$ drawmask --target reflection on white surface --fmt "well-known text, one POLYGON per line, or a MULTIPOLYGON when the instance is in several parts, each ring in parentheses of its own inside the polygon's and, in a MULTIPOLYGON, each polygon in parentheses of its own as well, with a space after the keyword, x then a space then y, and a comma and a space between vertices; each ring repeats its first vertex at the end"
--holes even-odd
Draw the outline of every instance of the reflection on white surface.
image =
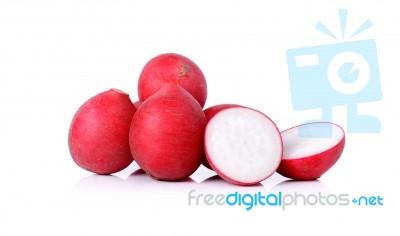
POLYGON ((128 176, 126 180, 125 179, 126 184, 126 188, 128 188, 132 191, 139 191, 143 194, 151 194, 158 193, 163 195, 170 194, 175 194, 185 190, 186 189, 195 187, 197 184, 193 179, 189 177, 183 180, 179 181, 164 181, 156 180, 147 175, 142 169, 138 169, 128 176))
POLYGON ((214 172, 197 173, 183 180, 177 181, 164 181, 156 180, 147 175, 142 169, 136 169, 124 179, 115 175, 98 175, 94 174, 89 176, 84 177, 77 181, 73 188, 73 192, 85 195, 93 193, 97 195, 123 193, 127 194, 141 192, 144 196, 156 193, 165 194, 176 194, 180 193, 187 194, 190 190, 194 189, 211 192, 254 191, 265 191, 266 189, 264 185, 260 183, 252 186, 242 186, 231 184, 220 177, 214 172), (195 180, 196 177, 202 181, 200 182, 195 180), (209 176, 207 178, 203 179, 205 176, 209 176))
POLYGON ((103 191, 122 188, 124 183, 123 179, 113 175, 100 175, 94 174, 89 176, 88 176, 81 179, 76 183, 75 188, 76 190, 83 191, 96 191, 100 190, 103 191))
POLYGON ((271 192, 276 192, 291 193, 295 192, 304 193, 319 193, 317 192, 329 193, 330 191, 328 187, 322 182, 319 180, 301 181, 291 180, 288 180, 281 182, 273 187, 270 191, 271 192))
POLYGON ((264 186, 260 183, 254 185, 248 186, 241 186, 232 184, 228 182, 223 179, 218 175, 214 175, 206 179, 200 183, 199 184, 199 188, 210 191, 217 191, 221 192, 230 191, 261 191, 265 190, 264 186))
POLYGON ((167 181, 157 180, 148 175, 142 169, 138 169, 128 176, 126 180, 127 182, 136 183, 143 183, 141 184, 148 182, 159 182, 180 183, 191 183, 195 181, 190 177, 187 178, 179 181, 167 181))
POLYGON ((138 167, 131 168, 132 173, 128 175, 125 179, 119 176, 113 175, 98 175, 94 174, 78 180, 73 189, 74 192, 83 195, 116 195, 120 193, 127 194, 137 194, 138 192, 145 197, 156 194, 166 196, 186 196, 188 192, 194 189, 200 193, 228 193, 235 192, 252 193, 260 191, 263 192, 298 192, 305 193, 330 192, 329 188, 320 180, 306 181, 300 181, 290 180, 279 175, 275 174, 258 184, 247 186, 241 186, 232 184, 224 180, 214 172, 204 169, 200 169, 192 176, 180 181, 164 181, 156 180, 147 175, 143 170, 138 167))

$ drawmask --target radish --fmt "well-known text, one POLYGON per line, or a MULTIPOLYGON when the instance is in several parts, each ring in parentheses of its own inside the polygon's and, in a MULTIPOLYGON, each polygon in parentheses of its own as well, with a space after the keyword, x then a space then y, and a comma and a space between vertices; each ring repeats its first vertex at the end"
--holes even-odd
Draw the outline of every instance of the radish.
POLYGON ((228 108, 237 107, 243 107, 243 106, 235 104, 218 104, 220 105, 215 105, 204 110, 204 112, 206 116, 207 121, 208 121, 215 115, 219 112, 228 108))
POLYGON ((130 152, 129 141, 129 132, 131 120, 136 110, 131 101, 128 94, 116 89, 110 89, 91 98, 80 107, 74 116, 70 126, 68 139, 69 149, 72 157, 77 165, 86 170, 99 174, 111 174, 119 171, 127 167, 133 160, 130 152))
POLYGON ((197 101, 185 90, 176 82, 165 84, 163 88, 142 103, 132 119, 130 131, 130 146, 133 157, 139 166, 149 175, 155 179, 162 180, 172 181, 185 179, 197 170, 200 165, 202 156, 204 155, 203 144, 203 140, 206 123, 206 119, 203 110, 197 101))
POLYGON ((336 124, 325 122, 315 122, 293 127, 282 132, 282 136, 284 148, 283 158, 277 172, 283 176, 297 180, 311 180, 319 178, 335 164, 343 152, 345 144, 345 134, 342 128, 336 124), (326 137, 327 133, 331 133, 330 137, 326 137))
POLYGON ((231 183, 241 185, 251 185, 259 183, 274 173, 278 167, 282 156, 282 141, 280 132, 273 121, 263 113, 253 109, 242 107, 232 107, 223 110, 214 115, 208 123, 206 127, 204 141, 205 151, 207 159, 212 168, 224 179, 231 183))
POLYGON ((207 96, 207 86, 205 78, 199 67, 191 60, 181 55, 172 53, 166 53, 155 57, 148 62, 143 68, 138 81, 138 93, 140 101, 144 101, 154 94, 167 83, 176 81, 197 100, 201 107, 204 107, 207 96))
MULTIPOLYGON (((228 108, 235 107, 242 107, 241 105, 233 104, 220 104, 208 108, 204 110, 205 115, 207 120, 207 122, 216 114, 221 111, 228 108)), ((204 154, 202 161, 202 165, 203 165, 209 169, 212 169, 207 160, 206 156, 204 154)))
POLYGON ((132 104, 134 105, 136 109, 138 109, 142 102, 139 100, 137 101, 136 101, 132 104))

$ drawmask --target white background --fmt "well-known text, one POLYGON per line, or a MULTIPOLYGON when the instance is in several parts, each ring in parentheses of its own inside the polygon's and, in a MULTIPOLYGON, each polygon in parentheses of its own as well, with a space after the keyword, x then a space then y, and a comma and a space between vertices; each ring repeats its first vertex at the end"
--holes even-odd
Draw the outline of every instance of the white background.
MULTIPOLYGON (((383 229, 393 235, 400 234, 398 221, 400 195, 398 189, 399 158, 398 153, 400 127, 397 116, 399 99, 398 67, 400 18, 394 1, 329 1, 263 1, 245 0, 223 1, 117 1, 72 0, 68 1, 14 1, 0 0, 0 235, 126 235, 145 234, 163 235, 246 234, 252 233, 288 235, 292 234, 335 235, 355 230, 359 234, 382 234, 383 229), (349 8, 348 33, 352 32, 369 17, 375 26, 353 39, 375 39, 377 43, 383 98, 380 102, 361 105, 361 112, 379 117, 382 123, 381 134, 347 134, 347 144, 344 153, 336 165, 317 182, 277 184, 287 179, 276 175, 254 187, 239 187, 211 177, 214 173, 201 167, 188 181, 175 183, 154 181, 140 172, 135 164, 114 176, 97 176, 78 168, 70 156, 67 143, 68 128, 74 113, 83 102, 94 95, 114 87, 128 92, 133 102, 137 100, 136 85, 141 69, 148 60, 161 53, 174 52, 187 56, 197 63, 206 76, 209 90, 206 107, 221 103, 236 103, 255 108, 269 115, 282 130, 319 116, 319 111, 297 111, 292 110, 285 53, 287 49, 339 42, 315 30, 314 26, 319 19, 336 34, 340 33, 338 13, 338 8, 349 8), (293 207, 285 211, 278 208, 260 207, 247 211, 242 207, 188 206, 187 194, 193 188, 199 193, 228 193, 237 191, 244 193, 274 191, 324 193, 348 193, 352 196, 365 195, 379 195, 384 198, 384 206, 354 207, 293 207)), ((333 120, 346 128, 346 107, 336 107, 333 120)))

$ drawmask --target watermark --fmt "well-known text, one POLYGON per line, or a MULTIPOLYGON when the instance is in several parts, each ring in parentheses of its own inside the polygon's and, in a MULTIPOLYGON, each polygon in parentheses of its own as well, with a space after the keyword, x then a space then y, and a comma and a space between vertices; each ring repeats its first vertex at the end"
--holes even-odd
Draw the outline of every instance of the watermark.
MULTIPOLYGON (((322 117, 317 120, 331 122, 332 120, 332 109, 334 106, 347 105, 347 132, 354 133, 379 133, 381 129, 381 124, 378 118, 368 115, 362 115, 358 114, 357 107, 358 103, 364 103, 382 100, 382 95, 376 45, 376 41, 372 39, 349 41, 372 26, 372 21, 368 19, 355 31, 348 33, 346 30, 348 9, 339 9, 339 16, 341 31, 341 35, 335 35, 320 21, 316 24, 315 28, 326 35, 335 39, 343 41, 331 44, 297 48, 287 50, 287 60, 293 109, 297 111, 312 109, 321 109, 322 117)), ((309 133, 300 131, 298 135, 306 137, 309 133)), ((329 131, 326 135, 330 137, 329 131)), ((305 123, 312 122, 307 120, 305 123)))
POLYGON ((248 211, 252 210, 255 207, 271 207, 280 208, 283 212, 289 208, 299 206, 340 206, 344 207, 353 205, 358 206, 383 206, 383 197, 379 195, 373 196, 365 196, 351 197, 349 193, 333 194, 324 194, 320 192, 314 194, 310 193, 305 194, 296 192, 290 193, 276 192, 278 193, 265 193, 261 192, 253 193, 243 193, 235 192, 227 194, 198 193, 196 189, 193 189, 188 192, 188 206, 218 206, 241 207, 248 211))

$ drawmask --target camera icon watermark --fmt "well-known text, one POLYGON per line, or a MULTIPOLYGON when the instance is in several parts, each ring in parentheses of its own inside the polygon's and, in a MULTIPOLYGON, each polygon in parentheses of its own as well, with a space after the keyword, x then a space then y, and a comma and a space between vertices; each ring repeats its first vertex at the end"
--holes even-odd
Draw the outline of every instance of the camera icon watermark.
MULTIPOLYGON (((342 42, 331 44, 290 49, 286 52, 293 108, 297 111, 312 109, 321 109, 322 115, 320 121, 332 121, 332 110, 334 106, 347 105, 347 132, 354 133, 379 133, 381 129, 381 124, 379 119, 375 117, 367 115, 360 115, 357 111, 357 104, 382 100, 382 95, 376 44, 372 38, 365 40, 342 42)), ((347 10, 341 8, 339 12, 342 34, 344 40, 347 16, 347 10)), ((348 39, 357 35, 372 26, 372 22, 368 18, 348 39)), ((321 22, 317 22, 316 29, 331 37, 338 39, 321 22)), ((300 130, 299 136, 308 137, 310 133, 305 131, 300 130)), ((331 134, 329 130, 324 134, 318 134, 329 138, 331 134)), ((307 120, 305 123, 312 122, 307 120)))

